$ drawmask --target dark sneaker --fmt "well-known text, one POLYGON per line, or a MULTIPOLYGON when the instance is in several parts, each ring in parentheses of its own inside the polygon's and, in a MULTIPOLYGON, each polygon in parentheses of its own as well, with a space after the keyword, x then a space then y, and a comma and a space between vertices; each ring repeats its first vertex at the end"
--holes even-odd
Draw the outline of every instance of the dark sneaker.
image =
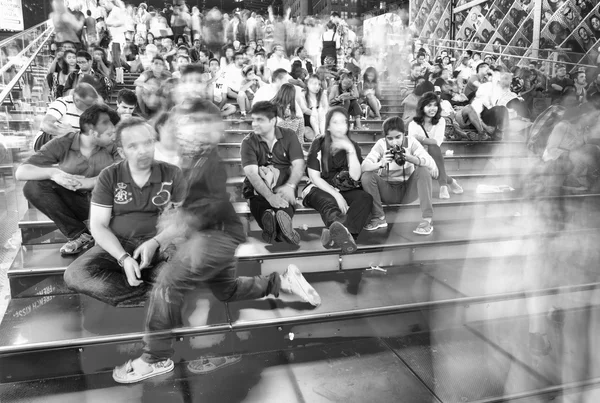
POLYGON ((265 211, 262 217, 262 228, 263 226, 262 238, 265 243, 272 244, 274 241, 277 233, 276 228, 276 221, 275 212, 270 209, 265 211))
POLYGON ((345 226, 338 222, 334 222, 329 228, 330 236, 332 240, 336 245, 342 249, 342 253, 346 254, 350 254, 356 252, 357 246, 352 236, 345 226))
POLYGON ((95 243, 93 237, 88 233, 83 233, 78 238, 69 241, 61 247, 60 252, 63 256, 69 255, 73 255, 78 254, 87 250, 91 248, 95 243))
POLYGON ((279 224, 280 233, 284 241, 291 244, 296 245, 300 244, 300 237, 298 233, 294 230, 292 222, 292 218, 284 211, 277 211, 276 216, 277 223, 279 224))
POLYGON ((301 298, 301 300, 310 304, 316 307, 321 304, 321 298, 314 288, 307 282, 298 268, 294 265, 289 265, 281 277, 281 291, 286 293, 293 294, 301 298))

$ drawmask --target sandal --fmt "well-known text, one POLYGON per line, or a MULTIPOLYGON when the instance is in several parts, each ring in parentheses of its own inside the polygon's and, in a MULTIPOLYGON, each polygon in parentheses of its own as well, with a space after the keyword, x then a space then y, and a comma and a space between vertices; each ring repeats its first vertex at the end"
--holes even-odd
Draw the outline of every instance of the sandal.
POLYGON ((240 361, 242 357, 241 355, 233 355, 235 356, 213 357, 206 357, 191 361, 188 364, 188 370, 193 373, 198 374, 206 374, 236 363, 240 361))
POLYGON ((433 227, 429 221, 423 220, 417 227, 413 232, 414 233, 420 235, 428 235, 432 233, 433 231, 433 227))
POLYGON ((146 374, 140 374, 136 373, 131 360, 120 366, 117 366, 113 371, 113 378, 117 383, 128 384, 134 383, 156 376, 171 372, 174 368, 174 362, 170 359, 166 360, 148 364, 151 367, 152 371, 146 374))

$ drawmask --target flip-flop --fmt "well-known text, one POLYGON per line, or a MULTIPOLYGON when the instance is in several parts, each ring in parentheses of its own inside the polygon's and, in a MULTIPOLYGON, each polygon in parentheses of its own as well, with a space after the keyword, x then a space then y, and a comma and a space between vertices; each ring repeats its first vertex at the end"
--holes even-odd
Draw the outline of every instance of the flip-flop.
POLYGON ((217 370, 236 363, 240 361, 242 357, 241 355, 233 355, 235 356, 212 357, 203 357, 199 359, 188 362, 188 370, 193 373, 198 374, 207 374, 217 370))
POLYGON ((174 364, 172 360, 168 359, 167 360, 149 364, 152 369, 152 371, 146 374, 140 374, 136 373, 132 365, 132 360, 127 361, 125 364, 116 367, 113 371, 113 378, 117 383, 128 384, 139 382, 146 379, 171 372, 174 368, 174 364))

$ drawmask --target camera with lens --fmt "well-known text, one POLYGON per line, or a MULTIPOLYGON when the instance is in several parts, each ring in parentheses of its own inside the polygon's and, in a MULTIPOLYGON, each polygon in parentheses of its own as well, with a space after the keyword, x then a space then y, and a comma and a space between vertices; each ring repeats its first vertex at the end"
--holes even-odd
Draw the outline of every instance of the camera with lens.
POLYGON ((389 148, 389 151, 391 154, 395 163, 400 166, 404 165, 406 161, 405 156, 405 149, 400 145, 394 145, 389 148))

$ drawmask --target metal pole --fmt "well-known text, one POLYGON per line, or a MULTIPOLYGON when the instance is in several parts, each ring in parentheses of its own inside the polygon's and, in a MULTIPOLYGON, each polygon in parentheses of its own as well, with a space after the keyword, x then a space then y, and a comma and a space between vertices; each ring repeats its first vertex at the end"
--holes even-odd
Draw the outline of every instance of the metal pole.
POLYGON ((455 4, 455 0, 450 0, 450 40, 454 41, 455 39, 455 21, 454 12, 455 4))
POLYGON ((532 57, 538 58, 539 54, 538 52, 540 41, 541 27, 542 5, 542 0, 535 0, 534 7, 534 15, 533 19, 534 23, 533 36, 532 46, 533 48, 532 53, 532 57))

